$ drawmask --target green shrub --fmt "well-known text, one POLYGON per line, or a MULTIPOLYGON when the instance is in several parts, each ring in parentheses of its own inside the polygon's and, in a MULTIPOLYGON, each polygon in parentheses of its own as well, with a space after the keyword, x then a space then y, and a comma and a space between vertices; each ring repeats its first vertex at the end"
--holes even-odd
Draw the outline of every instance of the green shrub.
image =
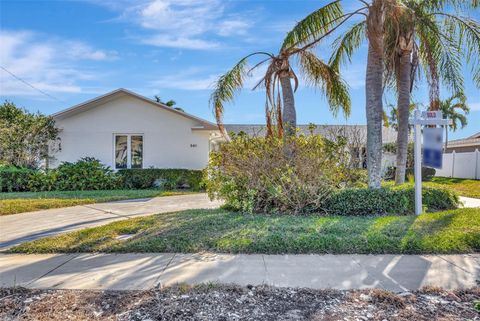
POLYGON ((56 175, 56 181, 55 186, 56 190, 60 190, 64 191, 69 190, 100 190, 115 189, 120 187, 120 179, 109 167, 104 165, 97 159, 86 157, 74 163, 67 162, 63 163, 55 169, 56 175))
POLYGON ((235 210, 260 213, 280 213, 303 214, 317 211, 333 191, 338 188, 348 186, 355 186, 365 177, 362 173, 350 167, 350 156, 345 148, 346 140, 340 139, 335 142, 327 140, 321 136, 312 134, 290 137, 285 140, 279 138, 249 137, 245 135, 239 135, 232 137, 232 141, 221 145, 219 151, 211 153, 208 167, 205 174, 207 191, 211 198, 220 198, 225 200, 225 206, 235 210))
MULTIPOLYGON (((329 214, 351 216, 393 214, 410 214, 414 212, 414 196, 415 194, 413 186, 402 186, 398 187, 374 189, 360 188, 339 190, 332 195, 326 203, 324 210, 329 214)), ((456 208, 459 203, 458 197, 451 191, 444 189, 423 187, 422 191, 423 199, 423 205, 427 211, 443 210, 456 208)))
POLYGON ((143 189, 157 187, 168 190, 187 188, 196 191, 203 189, 203 173, 199 170, 175 169, 134 169, 122 170, 116 173, 96 159, 87 157, 73 163, 67 162, 63 163, 55 169, 44 171, 10 166, 0 165, 0 192, 37 191, 51 191, 56 190, 60 191, 79 190, 108 190, 121 188, 136 189, 143 189))
POLYGON ((367 169, 355 168, 354 168, 350 170, 350 182, 353 187, 365 187, 368 183, 368 174, 367 169))
POLYGON ((38 170, 32 172, 29 178, 28 185, 28 191, 38 192, 41 191, 50 191, 57 190, 57 170, 52 170, 42 171, 38 170))
POLYGON ((204 187, 202 180, 203 174, 201 170, 177 169, 161 169, 149 168, 147 169, 125 169, 118 172, 125 188, 131 188, 140 189, 156 187, 169 190, 186 188, 196 191, 203 189, 204 187))
POLYGON ((29 176, 36 171, 29 169, 20 167, 10 166, 0 166, 0 192, 20 192, 29 190, 28 189, 29 176))

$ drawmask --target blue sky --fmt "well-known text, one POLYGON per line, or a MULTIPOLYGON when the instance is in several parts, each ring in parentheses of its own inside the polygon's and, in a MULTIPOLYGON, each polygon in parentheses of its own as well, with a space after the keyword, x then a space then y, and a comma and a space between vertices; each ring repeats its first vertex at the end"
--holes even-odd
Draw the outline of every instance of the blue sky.
MULTIPOLYGON (((210 120, 214 119, 208 102, 213 81, 246 54, 256 50, 276 52, 285 34, 296 22, 327 1, 279 1, 241 0, 233 1, 211 0, 133 0, 47 1, 0 0, 0 65, 54 98, 42 94, 0 69, 0 100, 8 99, 30 110, 50 114, 120 87, 126 88, 149 97, 158 95, 165 100, 173 99, 188 112, 210 120)), ((349 86, 353 104, 350 118, 332 115, 320 91, 310 87, 303 82, 296 94, 298 123, 337 124, 365 124, 364 85, 366 57, 365 43, 348 66, 344 68, 342 74, 349 86)), ((264 92, 251 92, 257 73, 234 102, 226 107, 225 123, 264 123, 264 92)), ((471 109, 468 127, 449 136, 457 139, 480 131, 480 94, 471 81, 469 69, 465 68, 466 92, 471 109)), ((427 89, 425 83, 419 82, 414 94, 414 101, 427 104, 427 89)), ((327 58, 331 49, 329 40, 317 48, 318 55, 327 58)), ((344 1, 346 7, 353 7, 357 1, 344 1)), ((389 97, 387 103, 394 103, 393 97, 389 97)), ((449 93, 443 89, 442 97, 449 93)))

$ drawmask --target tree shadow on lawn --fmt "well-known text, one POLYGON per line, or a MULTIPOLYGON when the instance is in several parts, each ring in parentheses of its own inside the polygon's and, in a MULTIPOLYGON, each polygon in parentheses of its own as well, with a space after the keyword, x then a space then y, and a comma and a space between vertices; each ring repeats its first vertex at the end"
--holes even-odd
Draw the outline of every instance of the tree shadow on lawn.
MULTIPOLYGON (((199 211, 192 210, 180 213, 162 214, 154 221, 153 225, 143 230, 132 239, 111 245, 111 252, 188 252, 211 251, 223 253, 260 253, 271 254, 294 253, 414 253, 453 252, 470 251, 464 247, 469 236, 457 234, 448 235, 456 213, 452 212, 430 220, 427 213, 419 218, 414 216, 357 217, 289 216, 248 215, 220 210, 199 211), (443 237, 449 237, 448 242, 440 242, 443 237), (432 242, 432 237, 438 240, 432 242)), ((105 246, 101 250, 108 250, 105 246)))
POLYGON ((458 209, 442 213, 430 213, 418 217, 405 236, 402 241, 402 249, 407 253, 435 253, 440 254, 467 253, 478 252, 480 249, 480 225, 477 223, 480 222, 480 210, 476 209, 458 209), (418 250, 423 248, 423 252, 418 250))
POLYGON ((460 183, 464 183, 467 181, 476 181, 472 179, 453 178, 443 177, 435 177, 431 182, 440 184, 451 185, 460 183))
MULTIPOLYGON (((461 222, 466 216, 457 211, 425 214, 419 217, 411 216, 346 217, 334 216, 281 216, 253 215, 231 212, 221 209, 212 210, 189 210, 180 212, 168 213, 116 222, 104 226, 92 228, 26 244, 24 249, 34 252, 50 253, 55 252, 144 252, 163 252, 192 253, 204 251, 227 253, 297 254, 302 253, 335 254, 413 254, 473 252, 479 248, 480 230, 475 226, 470 230, 464 230, 469 227, 469 222, 461 222), (123 234, 135 234, 131 239, 118 241, 115 237, 123 234)), ((26 251, 19 247, 17 251, 26 251)))

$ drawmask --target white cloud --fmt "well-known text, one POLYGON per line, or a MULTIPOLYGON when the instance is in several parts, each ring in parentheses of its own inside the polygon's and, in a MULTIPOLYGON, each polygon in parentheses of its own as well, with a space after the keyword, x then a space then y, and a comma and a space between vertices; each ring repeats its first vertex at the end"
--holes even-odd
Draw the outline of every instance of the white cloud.
MULTIPOLYGON (((91 72, 83 70, 78 65, 78 61, 94 61, 116 59, 117 53, 95 49, 82 42, 53 38, 27 31, 0 31, 0 41, 2 45, 0 53, 0 65, 15 75, 41 90, 52 93, 77 93, 82 91, 78 81, 93 79, 97 76, 91 72)), ((2 95, 40 95, 40 93, 12 76, 4 70, 0 70, 0 86, 2 95)))
POLYGON ((245 34, 252 24, 251 18, 238 14, 232 15, 227 13, 226 1, 218 0, 142 0, 122 2, 122 6, 108 0, 103 2, 94 2, 121 13, 118 20, 131 22, 149 31, 145 34, 135 36, 143 43, 163 47, 205 50, 219 48, 219 42, 207 40, 212 37, 225 37, 245 34))
POLYGON ((237 35, 245 35, 250 26, 250 23, 240 17, 234 18, 233 17, 228 20, 220 22, 217 29, 217 33, 221 36, 228 37, 226 36, 237 35))
POLYGON ((109 52, 101 50, 94 49, 84 43, 80 42, 70 41, 65 41, 64 44, 68 49, 67 56, 76 59, 80 59, 100 61, 117 59, 118 55, 116 51, 109 51, 109 52))
POLYGON ((205 40, 186 37, 173 37, 166 35, 155 35, 150 37, 147 37, 141 40, 142 43, 156 46, 161 47, 179 48, 186 49, 200 49, 198 50, 213 49, 219 47, 219 44, 215 42, 205 41, 205 40))
MULTIPOLYGON (((213 90, 215 84, 221 75, 227 71, 227 70, 217 73, 210 72, 208 67, 190 67, 170 75, 163 76, 151 82, 151 86, 157 88, 166 88, 188 90, 213 90)), ((251 92, 253 88, 262 78, 266 74, 267 64, 263 64, 252 71, 249 74, 244 80, 242 91, 247 92, 251 92)), ((256 91, 263 91, 264 87, 258 87, 256 91)))
POLYGON ((164 88, 187 90, 211 90, 219 75, 213 74, 204 75, 205 70, 201 70, 197 68, 190 68, 190 69, 177 73, 173 75, 164 76, 156 80, 151 83, 153 87, 164 88))
POLYGON ((172 31, 184 36, 188 35, 193 36, 202 34, 212 28, 212 22, 221 17, 224 9, 221 1, 215 0, 205 0, 201 1, 195 0, 153 0, 143 5, 129 9, 133 15, 132 18, 136 20, 145 28, 161 31, 172 31))

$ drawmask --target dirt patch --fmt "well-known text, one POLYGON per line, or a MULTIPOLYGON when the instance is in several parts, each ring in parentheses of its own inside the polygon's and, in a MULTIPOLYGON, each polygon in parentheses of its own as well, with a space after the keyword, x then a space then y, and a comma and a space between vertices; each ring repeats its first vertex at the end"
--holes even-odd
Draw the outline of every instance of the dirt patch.
POLYGON ((207 284, 193 287, 182 285, 164 289, 145 291, 97 291, 75 290, 30 290, 22 288, 8 288, 0 289, 0 320, 110 320, 133 321, 174 320, 276 320, 283 321, 292 320, 359 321, 377 320, 381 321, 414 320, 480 320, 480 314, 474 307, 476 301, 480 300, 480 288, 466 290, 450 291, 430 288, 415 292, 407 292, 398 294, 380 290, 345 291, 278 288, 263 286, 256 287, 250 286, 245 287, 207 284))

